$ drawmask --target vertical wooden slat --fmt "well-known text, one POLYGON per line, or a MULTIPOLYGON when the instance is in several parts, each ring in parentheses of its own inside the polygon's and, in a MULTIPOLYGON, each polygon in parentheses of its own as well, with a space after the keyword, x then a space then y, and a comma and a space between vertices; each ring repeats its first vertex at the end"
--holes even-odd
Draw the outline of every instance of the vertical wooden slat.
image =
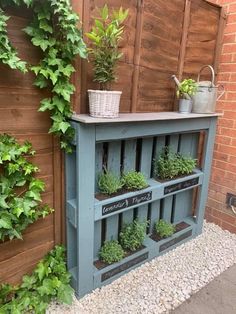
POLYGON ((160 217, 160 200, 158 200, 151 203, 150 223, 150 227, 149 229, 151 234, 153 232, 155 223, 158 221, 159 221, 160 217))
POLYGON ((141 43, 142 35, 141 37, 142 31, 143 21, 143 17, 144 1, 142 0, 138 0, 137 3, 137 8, 136 29, 135 43, 134 52, 134 65, 132 93, 131 108, 131 112, 136 112, 137 108, 138 95, 139 75, 139 70, 141 51, 141 43))
POLYGON ((182 78, 184 66, 185 59, 186 47, 188 33, 190 21, 191 4, 191 0, 186 0, 185 3, 185 10, 184 15, 183 28, 181 44, 180 51, 179 60, 178 73, 178 77, 180 81, 182 78))
MULTIPOLYGON (((153 138, 146 138, 148 139, 143 139, 142 143, 142 147, 140 165, 140 170, 149 180, 151 173, 152 153, 153 145, 153 138)), ((143 205, 138 208, 138 219, 141 221, 147 221, 148 211, 148 205, 143 205)))
MULTIPOLYGON (((110 142, 108 148, 108 161, 107 168, 108 166, 108 171, 110 171, 116 175, 120 176, 120 172, 121 160, 120 161, 121 153, 121 141, 113 141, 115 142, 110 142)), ((119 215, 115 215, 106 219, 106 235, 105 237, 107 241, 111 240, 115 240, 118 239, 119 215)))
MULTIPOLYGON (((98 183, 97 185, 98 176, 102 171, 103 166, 102 161, 103 163, 103 143, 98 143, 97 145, 96 143, 96 147, 95 166, 95 189, 97 193, 98 191, 98 183)), ((102 228, 102 224, 101 220, 95 222, 94 231, 94 256, 95 260, 98 256, 98 253, 100 249, 101 245, 101 238, 102 228)))
MULTIPOLYGON (((124 146, 124 151, 123 170, 125 172, 131 170, 135 170, 136 160, 136 151, 137 141, 135 140, 126 140, 124 146)), ((122 214, 122 224, 124 224, 129 223, 133 221, 133 209, 127 211, 122 214)))
POLYGON ((77 124, 77 136, 79 147, 76 152, 77 156, 76 160, 77 162, 77 191, 76 206, 78 211, 77 220, 77 263, 78 261, 77 270, 77 291, 81 297, 93 289, 93 271, 94 249, 94 200, 95 188, 94 184, 95 170, 95 125, 89 126, 81 124, 77 124), (86 163, 90 167, 85 167, 86 163))
MULTIPOLYGON (((172 213, 173 203, 175 200, 175 196, 167 196, 163 201, 163 219, 169 222, 171 221, 172 213)), ((170 151, 175 152, 179 151, 178 150, 179 142, 179 135, 170 135, 169 140, 169 145, 170 151)))
POLYGON ((220 59, 223 43, 223 39, 224 31, 226 24, 226 17, 227 19, 226 13, 224 8, 222 7, 220 10, 220 18, 218 30, 217 34, 216 45, 214 60, 214 69, 217 76, 220 59))
MULTIPOLYGON (((192 212, 192 208, 193 190, 190 190, 177 194, 175 198, 175 206, 173 216, 173 222, 175 223, 180 221, 187 217, 191 216, 192 212)), ((183 155, 190 156, 193 158, 197 158, 198 140, 199 136, 196 132, 195 134, 182 134, 180 139, 179 152, 183 154, 183 155)))

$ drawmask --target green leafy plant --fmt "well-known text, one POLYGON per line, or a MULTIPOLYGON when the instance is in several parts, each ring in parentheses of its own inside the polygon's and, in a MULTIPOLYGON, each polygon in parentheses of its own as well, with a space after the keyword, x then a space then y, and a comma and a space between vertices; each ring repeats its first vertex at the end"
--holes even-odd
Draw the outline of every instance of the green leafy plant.
POLYGON ((60 246, 56 246, 43 260, 39 262, 32 274, 24 276, 21 284, 14 287, 8 284, 4 284, 0 285, 0 314, 13 314, 32 313, 41 314, 46 313, 47 307, 51 300, 55 299, 62 303, 71 304, 72 300, 73 290, 70 285, 70 274, 66 271, 65 256, 65 249, 60 246))
POLYGON ((179 174, 182 175, 191 174, 196 166, 197 165, 197 161, 189 156, 187 156, 179 155, 178 159, 179 165, 179 174))
POLYGON ((128 172, 123 174, 122 179, 123 184, 125 188, 129 190, 136 189, 138 190, 146 188, 148 185, 147 181, 145 177, 141 172, 133 171, 128 171, 128 172))
POLYGON ((189 156, 185 156, 182 154, 178 153, 174 153, 167 147, 165 147, 159 157, 160 158, 154 159, 153 167, 154 177, 159 178, 162 180, 171 179, 181 175, 187 175, 192 173, 197 164, 197 161, 189 156))
MULTIPOLYGON (((78 15, 74 13, 69 0, 47 0, 43 1, 31 0, 10 0, 6 1, 2 0, 2 5, 21 5, 25 4, 34 12, 33 20, 29 26, 23 30, 31 37, 32 44, 42 50, 43 57, 38 65, 28 66, 28 69, 32 70, 36 76, 35 85, 41 89, 47 88, 51 90, 51 97, 41 100, 39 111, 44 111, 49 110, 51 114, 52 125, 49 131, 60 137, 61 141, 61 147, 69 153, 71 150, 70 143, 74 135, 74 130, 68 120, 72 116, 71 103, 70 105, 71 96, 75 90, 74 85, 70 83, 71 76, 75 70, 72 64, 74 58, 78 55, 83 58, 87 58, 87 50, 82 38, 82 31, 78 28, 79 20, 78 15)), ((1 9, 0 14, 0 37, 1 41, 0 60, 14 69, 17 69, 23 72, 27 72, 27 66, 25 62, 20 60, 15 49, 12 46, 7 36, 6 23, 8 18, 1 9)))
POLYGON ((191 97, 195 95, 197 91, 197 84, 195 80, 191 79, 184 79, 180 84, 180 85, 177 90, 177 97, 180 98, 186 98, 186 94, 187 95, 191 97))
POLYGON ((110 241, 106 241, 102 247, 101 248, 99 254, 99 258, 104 262, 110 264, 117 262, 123 259, 125 254, 123 249, 121 245, 116 240, 112 240, 110 241))
POLYGON ((161 180, 170 179, 174 178, 174 177, 178 176, 179 172, 179 167, 177 155, 169 150, 168 147, 165 147, 160 155, 158 159, 154 159, 153 167, 154 177, 156 178, 160 178, 161 180))
POLYGON ((128 15, 128 10, 123 10, 122 7, 118 10, 113 10, 112 14, 109 14, 109 10, 106 4, 99 12, 99 18, 95 19, 91 32, 87 33, 87 37, 92 41, 92 47, 88 51, 92 58, 94 65, 94 80, 100 84, 100 89, 105 90, 109 90, 112 82, 116 80, 116 76, 115 73, 117 61, 121 58, 123 54, 119 50, 119 43, 122 38, 122 36, 124 29, 123 23, 128 15))
POLYGON ((132 223, 128 224, 125 225, 122 229, 119 236, 121 245, 124 249, 127 249, 131 251, 135 251, 141 247, 145 239, 146 233, 146 229, 148 225, 148 222, 139 222, 136 218, 132 223))
POLYGON ((116 176, 116 175, 109 171, 105 171, 105 172, 99 175, 98 178, 98 186, 99 190, 101 193, 110 195, 115 193, 119 191, 123 186, 120 177, 116 176))
POLYGON ((155 226, 155 230, 157 234, 159 234, 161 238, 164 238, 169 237, 174 234, 175 230, 176 230, 175 226, 170 223, 167 222, 163 220, 159 220, 161 221, 156 222, 155 226))
POLYGON ((54 211, 47 205, 40 205, 41 201, 41 194, 44 190, 45 185, 43 181, 34 177, 35 173, 38 173, 38 168, 27 160, 26 156, 31 156, 35 153, 32 149, 32 145, 28 142, 26 142, 22 145, 18 144, 14 138, 6 134, 0 136, 0 240, 4 241, 7 236, 10 239, 17 238, 22 239, 22 231, 30 224, 34 222, 41 217, 44 217, 54 211))

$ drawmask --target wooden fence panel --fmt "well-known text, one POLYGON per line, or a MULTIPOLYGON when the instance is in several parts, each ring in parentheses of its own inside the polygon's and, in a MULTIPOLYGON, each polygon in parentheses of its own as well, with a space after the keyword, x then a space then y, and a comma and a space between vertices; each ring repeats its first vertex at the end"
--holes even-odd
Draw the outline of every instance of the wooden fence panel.
MULTIPOLYGON (((32 270, 37 262, 57 243, 60 243, 62 238, 61 228, 62 220, 62 171, 61 154, 58 142, 48 132, 51 123, 48 113, 38 113, 39 101, 48 95, 46 91, 40 91, 37 87, 33 87, 34 77, 32 73, 23 74, 17 71, 12 70, 1 64, 0 69, 0 133, 8 133, 13 135, 21 142, 28 140, 32 142, 33 146, 37 153, 31 160, 41 169, 37 176, 44 180, 46 186, 46 190, 42 197, 44 202, 55 208, 55 213, 44 219, 40 220, 26 229, 23 240, 16 240, 0 243, 0 283, 5 282, 16 283, 21 279, 22 275, 32 270)), ((30 42, 27 36, 22 30, 28 24, 29 12, 25 12, 21 10, 8 11, 8 13, 11 17, 8 24, 8 30, 9 36, 14 46, 16 46, 22 59, 26 60, 32 64, 36 63, 40 56, 38 49, 34 48, 30 42)))

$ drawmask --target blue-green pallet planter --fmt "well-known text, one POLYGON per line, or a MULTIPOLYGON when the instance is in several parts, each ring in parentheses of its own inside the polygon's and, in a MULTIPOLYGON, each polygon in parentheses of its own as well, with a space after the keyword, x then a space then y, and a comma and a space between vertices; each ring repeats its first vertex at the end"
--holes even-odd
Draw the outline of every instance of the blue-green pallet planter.
POLYGON ((72 124, 76 132, 74 143, 74 152, 66 156, 66 189, 67 245, 68 267, 72 275, 72 284, 76 292, 77 297, 81 297, 94 289, 110 282, 132 269, 157 256, 200 234, 202 229, 211 165, 218 114, 190 114, 186 115, 173 112, 166 112, 162 113, 128 114, 122 114, 116 119, 97 119, 84 115, 74 115, 72 124), (98 258, 98 252, 104 240, 117 239, 121 225, 132 221, 137 217, 141 220, 150 220, 150 225, 143 249, 125 258, 121 262, 113 264, 101 269, 97 269, 94 263, 98 258), (165 182, 158 182, 152 178, 152 159, 161 152, 163 147, 167 145, 173 150, 188 154, 197 159, 199 140, 204 132, 204 144, 200 167, 188 176, 165 182), (102 171, 104 163, 107 168, 118 175, 122 171, 135 169, 143 172, 148 178, 149 187, 143 190, 128 193, 100 201, 94 197, 97 190, 97 176, 102 171), (152 230, 155 222, 161 218, 175 224, 184 223, 184 228, 175 233, 172 237, 155 242, 151 237, 152 230))

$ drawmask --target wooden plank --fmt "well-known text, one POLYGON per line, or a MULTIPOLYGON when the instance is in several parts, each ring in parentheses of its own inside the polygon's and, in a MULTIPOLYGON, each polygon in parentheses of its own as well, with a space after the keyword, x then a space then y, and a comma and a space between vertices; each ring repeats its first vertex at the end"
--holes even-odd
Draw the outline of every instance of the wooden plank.
POLYGON ((154 227, 156 222, 159 221, 160 217, 160 200, 156 201, 155 201, 151 203, 151 209, 150 220, 149 231, 151 234, 154 230, 154 227))
POLYGON ((216 46, 214 60, 214 67, 215 73, 217 76, 219 66, 221 51, 222 53, 223 39, 224 31, 226 24, 226 17, 227 19, 226 13, 224 8, 222 7, 220 10, 220 19, 218 29, 216 42, 216 46))
MULTIPOLYGON (((135 170, 136 164, 136 153, 137 141, 135 140, 126 140, 124 146, 124 152, 123 167, 123 171, 125 172, 131 170, 135 170)), ((129 223, 133 221, 134 212, 133 209, 127 211, 122 214, 122 225, 129 223)))
POLYGON ((189 29, 190 19, 191 1, 192 0, 185 0, 185 5, 184 18, 182 36, 181 43, 179 60, 178 73, 178 78, 181 82, 182 78, 184 65, 186 50, 187 38, 189 29))
POLYGON ((139 74, 140 55, 141 53, 141 42, 142 38, 141 33, 142 35, 143 20, 143 16, 144 2, 142 1, 138 1, 137 7, 136 28, 135 36, 134 57, 134 70, 133 74, 132 91, 132 93, 131 112, 136 112, 137 101, 138 97, 139 74))
MULTIPOLYGON (((153 146, 153 138, 142 139, 142 147, 140 165, 140 170, 146 177, 148 180, 151 176, 152 154, 153 146)), ((148 219, 148 204, 138 207, 138 220, 146 222, 148 219)))
MULTIPOLYGON (((121 162, 121 141, 113 141, 115 142, 110 142, 108 145, 108 171, 110 171, 115 174, 115 175, 120 176, 121 162)), ((117 240, 118 238, 119 217, 119 215, 115 215, 106 219, 106 235, 105 237, 107 241, 112 240, 117 240)))
MULTIPOLYGON (((95 191, 97 192, 99 191, 98 186, 98 177, 101 172, 102 172, 103 168, 103 143, 97 143, 96 146, 95 166, 95 191)), ((94 227, 94 258, 96 259, 98 258, 98 254, 101 247, 101 242, 102 228, 102 224, 101 220, 97 221, 96 220, 94 227)))

